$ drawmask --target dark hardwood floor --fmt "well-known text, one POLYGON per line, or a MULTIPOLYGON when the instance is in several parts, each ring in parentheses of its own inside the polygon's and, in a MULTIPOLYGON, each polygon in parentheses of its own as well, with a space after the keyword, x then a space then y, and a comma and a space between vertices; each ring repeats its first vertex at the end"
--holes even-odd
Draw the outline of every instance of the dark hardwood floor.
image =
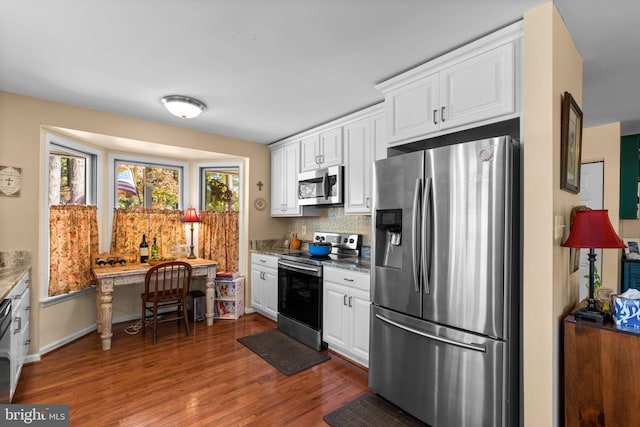
POLYGON ((216 320, 210 328, 203 322, 191 324, 192 332, 190 338, 174 323, 160 325, 157 345, 152 345, 150 330, 145 335, 127 335, 123 329, 132 322, 115 325, 111 351, 101 351, 101 342, 96 331, 42 357, 41 361, 24 366, 13 403, 70 404, 71 426, 193 426, 237 426, 241 425, 272 426, 327 426, 321 419, 325 415, 368 391, 366 371, 331 353, 330 360, 288 378, 235 339, 275 327, 275 323, 258 314, 242 315, 239 320, 216 320))

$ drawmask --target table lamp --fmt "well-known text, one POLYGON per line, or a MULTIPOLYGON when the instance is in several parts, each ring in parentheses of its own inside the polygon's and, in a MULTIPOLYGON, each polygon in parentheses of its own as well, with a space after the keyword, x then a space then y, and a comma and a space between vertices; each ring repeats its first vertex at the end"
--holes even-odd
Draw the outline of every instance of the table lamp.
POLYGON ((595 248, 625 248, 626 246, 613 229, 609 219, 607 210, 585 210, 576 212, 575 220, 570 232, 569 236, 562 246, 573 248, 589 248, 588 258, 589 262, 589 296, 587 306, 579 309, 575 314, 575 319, 585 319, 602 323, 611 316, 609 313, 605 313, 600 302, 595 299, 594 290, 594 266, 596 258, 595 248))
POLYGON ((190 231, 191 229, 191 240, 190 253, 187 258, 189 259, 193 259, 197 258, 194 252, 194 238, 193 234, 194 230, 194 223, 200 222, 200 218, 198 217, 197 212, 194 207, 189 207, 186 211, 182 219, 182 222, 191 224, 190 231))

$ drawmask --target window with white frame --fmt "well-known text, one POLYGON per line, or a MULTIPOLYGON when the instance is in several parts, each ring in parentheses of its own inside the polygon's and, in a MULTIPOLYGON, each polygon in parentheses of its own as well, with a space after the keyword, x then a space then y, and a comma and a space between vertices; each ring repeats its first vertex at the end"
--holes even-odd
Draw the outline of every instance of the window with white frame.
POLYGON ((240 184, 239 167, 235 166, 221 167, 204 167, 200 168, 201 205, 201 210, 206 211, 214 211, 218 212, 225 211, 239 211, 239 192, 240 184))
POLYGON ((68 141, 66 146, 63 142, 56 138, 55 142, 51 141, 49 147, 48 166, 49 170, 48 179, 48 195, 49 205, 79 204, 84 205, 93 205, 96 201, 96 155, 87 151, 83 151, 83 147, 73 142, 74 149, 68 141))
POLYGON ((49 208, 44 211, 44 220, 41 226, 41 234, 43 242, 41 259, 45 266, 46 277, 41 292, 41 302, 45 305, 53 303, 81 294, 77 291, 90 290, 91 280, 89 272, 90 258, 89 250, 81 249, 81 253, 71 256, 70 252, 83 243, 98 251, 99 242, 97 233, 78 237, 79 230, 86 230, 85 224, 96 225, 96 214, 100 199, 99 177, 102 151, 90 146, 55 135, 46 133, 42 164, 48 173, 44 174, 41 182, 45 189, 43 204, 49 208), (66 259, 76 260, 75 265, 63 265, 66 259), (87 265, 79 266, 78 259, 85 261, 87 265), (58 236, 57 240, 51 241, 51 235, 58 236), (51 214, 55 209, 56 217, 52 219, 51 214), (67 245, 68 241, 73 241, 75 245, 67 245), (65 226, 65 221, 71 221, 65 226), (77 217, 83 218, 78 222, 77 217))
POLYGON ((150 163, 141 161, 116 159, 114 165, 115 169, 114 174, 115 178, 114 189, 116 209, 127 209, 140 207, 144 208, 165 209, 179 209, 182 204, 182 178, 184 174, 183 166, 167 164, 150 163))

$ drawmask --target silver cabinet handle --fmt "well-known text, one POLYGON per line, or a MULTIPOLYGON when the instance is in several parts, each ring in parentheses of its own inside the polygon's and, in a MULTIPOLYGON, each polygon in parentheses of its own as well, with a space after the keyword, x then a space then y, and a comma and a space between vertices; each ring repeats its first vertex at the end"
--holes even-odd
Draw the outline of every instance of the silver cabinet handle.
POLYGON ((349 296, 348 301, 348 306, 351 307, 352 307, 352 296, 349 296))
POLYGON ((345 305, 346 307, 347 303, 347 295, 345 295, 347 294, 343 295, 343 305, 345 305))
POLYGON ((445 106, 442 106, 441 109, 441 122, 445 122, 445 106))
POLYGON ((322 155, 324 154, 320 155, 320 163, 324 163, 325 159, 324 161, 324 155, 322 155))
POLYGON ((263 263, 266 263, 266 261, 267 260, 263 259, 258 260, 263 263))
POLYGON ((14 334, 16 334, 20 332, 22 328, 22 318, 19 316, 17 316, 13 319, 18 322, 19 325, 17 327, 14 332, 14 334))
POLYGON ((355 279, 350 279, 345 277, 344 279, 343 277, 343 280, 349 282, 353 282, 354 280, 355 279))
POLYGON ((365 200, 365 206, 366 208, 370 208, 371 207, 370 204, 370 197, 367 197, 365 200))
POLYGON ((430 334, 405 326, 384 317, 379 314, 376 314, 376 317, 381 320, 392 325, 409 332, 437 341, 471 350, 486 353, 486 348, 485 346, 472 343, 465 343, 430 334))
POLYGON ((435 126, 438 122, 437 121, 437 114, 438 110, 436 109, 434 109, 433 112, 433 123, 435 126))

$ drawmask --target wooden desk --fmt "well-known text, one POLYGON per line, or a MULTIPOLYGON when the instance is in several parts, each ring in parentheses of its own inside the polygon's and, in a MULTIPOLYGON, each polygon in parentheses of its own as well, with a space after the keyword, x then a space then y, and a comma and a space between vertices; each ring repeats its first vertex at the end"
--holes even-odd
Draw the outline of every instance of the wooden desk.
POLYGON ((576 321, 572 313, 564 319, 564 369, 565 423, 566 427, 581 426, 637 426, 640 397, 638 390, 640 382, 640 365, 637 358, 640 353, 640 333, 617 328, 612 322, 601 324, 585 321, 576 321))
MULTIPOLYGON (((146 273, 151 266, 147 264, 134 264, 117 267, 96 267, 92 269, 93 274, 97 281, 96 303, 97 311, 97 330, 101 337, 103 350, 110 350, 112 333, 112 302, 114 287, 124 285, 144 283, 146 273)), ((198 258, 199 259, 183 259, 192 265, 192 278, 199 277, 206 277, 206 321, 209 326, 213 324, 214 306, 214 288, 217 262, 198 258)))

